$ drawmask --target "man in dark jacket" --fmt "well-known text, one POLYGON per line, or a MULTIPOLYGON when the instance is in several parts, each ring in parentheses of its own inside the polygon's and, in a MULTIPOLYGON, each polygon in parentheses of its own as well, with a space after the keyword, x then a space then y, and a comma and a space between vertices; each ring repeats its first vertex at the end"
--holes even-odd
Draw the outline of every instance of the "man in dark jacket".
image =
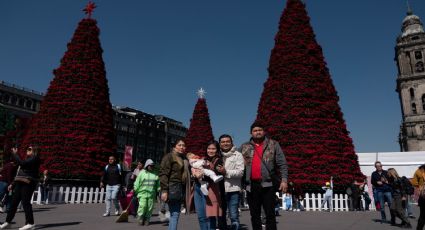
POLYGON ((388 178, 388 174, 386 170, 383 170, 382 165, 380 161, 376 161, 375 164, 376 171, 373 172, 371 176, 371 182, 375 191, 377 195, 378 201, 380 205, 381 209, 381 222, 386 222, 385 205, 385 200, 388 204, 388 207, 391 207, 392 196, 391 193, 391 186, 389 185, 388 178))
POLYGON ((261 207, 263 207, 266 215, 266 230, 277 230, 275 214, 275 193, 276 191, 273 182, 278 186, 280 191, 286 192, 288 186, 287 181, 288 169, 286 160, 283 152, 278 142, 268 138, 265 135, 264 125, 258 122, 254 122, 251 126, 251 140, 241 146, 241 152, 244 158, 245 164, 245 177, 244 179, 247 186, 246 189, 248 192, 248 200, 251 217, 252 226, 253 230, 262 230, 261 217, 261 207), (276 179, 276 178, 280 178, 280 182, 276 179))
POLYGON ((114 203, 115 209, 115 215, 119 215, 119 211, 120 209, 117 197, 120 188, 123 181, 122 176, 122 169, 120 165, 116 163, 116 160, 114 156, 109 156, 109 161, 107 166, 105 167, 103 176, 101 177, 100 187, 106 186, 106 195, 105 199, 106 207, 106 212, 102 215, 105 217, 110 216, 111 204, 114 203))

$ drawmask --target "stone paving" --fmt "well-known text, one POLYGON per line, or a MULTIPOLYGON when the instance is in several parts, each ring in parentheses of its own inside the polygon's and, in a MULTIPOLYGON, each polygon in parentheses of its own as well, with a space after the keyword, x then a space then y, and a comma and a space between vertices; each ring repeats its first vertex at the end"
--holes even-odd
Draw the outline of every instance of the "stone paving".
MULTIPOLYGON (((80 229, 100 229, 104 230, 115 229, 125 230, 130 229, 148 229, 152 230, 167 229, 167 225, 160 222, 157 213, 152 217, 150 226, 139 226, 136 219, 129 215, 129 223, 115 223, 117 216, 102 217, 104 210, 104 204, 60 204, 58 205, 33 205, 34 209, 34 216, 37 227, 35 229, 46 229, 50 230, 59 229, 75 230, 80 229)), ((300 229, 304 230, 313 229, 317 230, 348 229, 357 229, 366 230, 371 229, 375 230, 386 229, 401 229, 398 227, 391 226, 387 223, 382 225, 378 220, 380 217, 380 213, 375 211, 363 212, 285 212, 281 211, 281 216, 277 217, 278 223, 278 229, 300 229)), ((182 214, 179 223, 179 229, 187 229, 194 230, 199 229, 196 213, 188 215, 182 214)), ((249 211, 242 211, 240 216, 242 229, 251 229, 249 211)), ((18 212, 11 229, 17 229, 24 225, 24 212, 18 212)), ((414 230, 416 227, 417 219, 410 219, 414 230)), ((5 221, 5 214, 0 214, 0 222, 5 221)), ((414 207, 415 214, 416 218, 419 214, 418 207, 414 207)))

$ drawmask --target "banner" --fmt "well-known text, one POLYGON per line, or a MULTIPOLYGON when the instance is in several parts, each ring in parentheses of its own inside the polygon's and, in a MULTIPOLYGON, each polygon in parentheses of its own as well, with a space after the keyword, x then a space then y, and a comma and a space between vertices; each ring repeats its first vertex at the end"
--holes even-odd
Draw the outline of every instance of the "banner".
POLYGON ((126 145, 125 147, 124 160, 123 165, 124 163, 124 169, 129 170, 131 170, 132 159, 133 147, 131 146, 126 145))

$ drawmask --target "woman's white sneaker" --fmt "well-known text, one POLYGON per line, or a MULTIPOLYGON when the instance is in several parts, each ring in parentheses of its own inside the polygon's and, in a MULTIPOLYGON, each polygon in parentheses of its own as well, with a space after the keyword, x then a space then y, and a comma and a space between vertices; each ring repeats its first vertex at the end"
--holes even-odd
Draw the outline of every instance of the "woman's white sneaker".
POLYGON ((11 228, 11 224, 7 222, 4 222, 4 223, 0 225, 0 229, 7 229, 11 228))
POLYGON ((35 225, 34 224, 30 225, 32 224, 28 224, 24 226, 18 229, 21 230, 31 230, 35 229, 35 225))

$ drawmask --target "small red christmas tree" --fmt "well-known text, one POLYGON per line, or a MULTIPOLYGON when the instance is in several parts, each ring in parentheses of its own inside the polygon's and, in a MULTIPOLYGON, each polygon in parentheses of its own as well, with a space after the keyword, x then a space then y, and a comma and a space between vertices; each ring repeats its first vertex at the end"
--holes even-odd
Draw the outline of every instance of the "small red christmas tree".
POLYGON ((317 42, 304 5, 300 0, 288 0, 280 21, 279 30, 275 38, 275 46, 271 53, 268 71, 269 77, 265 83, 258 109, 257 120, 267 125, 267 131, 270 137, 278 141, 285 153, 289 166, 289 180, 301 185, 307 190, 316 190, 333 176, 337 189, 341 190, 356 178, 363 178, 358 162, 357 156, 354 151, 354 147, 338 104, 339 99, 327 68, 321 48, 317 42))
POLYGON ((198 92, 199 97, 194 110, 192 118, 190 122, 190 126, 186 135, 185 141, 186 145, 186 152, 190 152, 201 156, 205 156, 208 142, 214 139, 210 122, 209 114, 206 102, 205 95, 206 92, 201 88, 198 92))
POLYGON ((89 3, 85 10, 89 17, 80 21, 66 52, 59 67, 54 72, 55 76, 50 85, 41 105, 40 111, 34 117, 27 134, 24 138, 24 147, 30 145, 38 145, 41 149, 40 156, 43 162, 42 167, 47 169, 55 178, 70 179, 76 178, 87 179, 98 179, 109 155, 115 152, 116 142, 113 125, 113 112, 109 97, 109 92, 104 63, 102 57, 102 50, 99 39, 99 29, 96 21, 90 18, 94 7, 94 3, 89 3))

